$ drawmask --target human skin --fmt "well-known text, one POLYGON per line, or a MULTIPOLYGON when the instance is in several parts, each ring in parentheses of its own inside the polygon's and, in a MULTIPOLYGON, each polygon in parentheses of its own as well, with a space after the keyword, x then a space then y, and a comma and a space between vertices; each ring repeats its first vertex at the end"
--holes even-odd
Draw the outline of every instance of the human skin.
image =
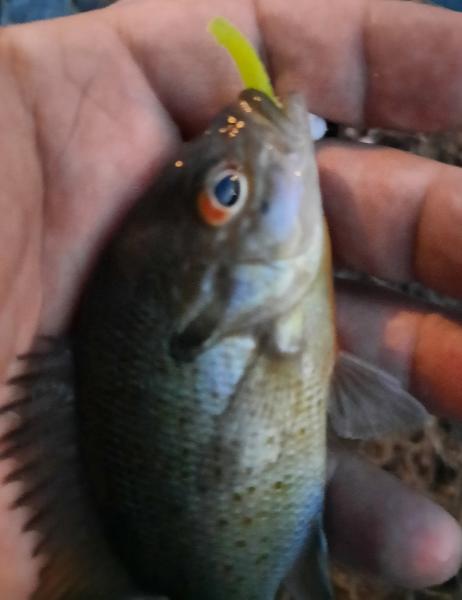
MULTIPOLYGON (((439 9, 388 0, 241 0, 237 11, 235 0, 124 0, 107 9, 68 18, 0 30, 0 210, 0 380, 4 380, 18 369, 16 355, 27 353, 38 334, 63 334, 69 326, 80 292, 102 245, 130 206, 182 140, 199 132, 241 89, 232 65, 204 30, 210 18, 219 15, 229 18, 264 51, 279 94, 295 89, 305 94, 311 111, 338 122, 430 131, 458 128, 462 123, 462 16, 439 9)), ((322 187, 336 263, 396 281, 418 280, 446 294, 462 297, 462 177, 461 170, 389 149, 322 143, 318 155, 322 187)), ((343 452, 332 458, 326 507, 326 525, 333 556, 392 582, 414 588, 437 583, 454 574, 462 559, 462 538, 458 524, 444 511, 390 477, 343 452)), ((396 374, 434 413, 462 418, 462 327, 454 320, 394 296, 357 285, 337 288, 337 318, 340 344, 396 374)), ((34 535, 20 533, 27 511, 8 508, 18 491, 16 483, 0 488, 0 598, 25 600, 36 584, 40 561, 29 558, 34 535)), ((0 463, 0 478, 12 465, 0 463)), ((3 403, 10 393, 6 385, 1 391, 3 403)))

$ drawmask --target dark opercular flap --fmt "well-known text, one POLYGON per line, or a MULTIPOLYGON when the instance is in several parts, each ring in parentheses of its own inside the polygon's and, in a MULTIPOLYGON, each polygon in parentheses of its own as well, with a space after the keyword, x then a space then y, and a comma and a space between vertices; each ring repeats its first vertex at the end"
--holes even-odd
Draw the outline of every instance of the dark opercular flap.
POLYGON ((177 332, 171 337, 169 346, 170 354, 175 360, 186 362, 192 361, 196 356, 204 351, 215 342, 221 331, 220 326, 223 319, 225 297, 218 296, 213 298, 202 306, 200 311, 188 322, 182 330, 177 332))

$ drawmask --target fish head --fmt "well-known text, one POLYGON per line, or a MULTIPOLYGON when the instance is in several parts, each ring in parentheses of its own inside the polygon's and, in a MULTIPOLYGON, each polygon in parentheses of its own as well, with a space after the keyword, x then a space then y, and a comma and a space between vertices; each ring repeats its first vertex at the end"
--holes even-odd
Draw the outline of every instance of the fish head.
POLYGON ((310 137, 307 112, 301 96, 290 96, 282 109, 262 93, 248 88, 212 122, 208 130, 199 138, 185 145, 181 153, 135 209, 125 229, 119 254, 131 276, 138 272, 155 282, 157 302, 162 302, 173 334, 172 353, 192 357, 221 337, 242 331, 247 328, 254 330, 273 318, 285 312, 299 300, 320 269, 324 234, 321 203, 313 143, 310 137))
POLYGON ((230 256, 239 263, 266 262, 293 257, 307 251, 320 225, 321 208, 313 146, 309 133, 307 112, 302 98, 297 95, 290 96, 283 110, 261 92, 246 89, 235 102, 215 120, 205 136, 211 138, 210 151, 211 160, 199 183, 199 212, 204 224, 217 228, 213 235, 218 248, 223 257, 230 256))

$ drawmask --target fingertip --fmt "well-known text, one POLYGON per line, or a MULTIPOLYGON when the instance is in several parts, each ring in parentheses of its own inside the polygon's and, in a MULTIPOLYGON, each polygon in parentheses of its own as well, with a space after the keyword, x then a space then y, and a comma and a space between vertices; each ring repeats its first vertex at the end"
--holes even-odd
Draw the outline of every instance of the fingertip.
MULTIPOLYGON (((405 552, 396 554, 399 562, 387 559, 389 569, 394 575, 397 583, 409 588, 423 588, 442 584, 456 574, 462 563, 462 532, 460 526, 451 516, 436 505, 432 505, 427 515, 421 515, 422 519, 417 518, 417 522, 408 539, 409 544, 405 552)), ((392 546, 389 553, 393 553, 392 546)))
POLYGON ((441 584, 456 574, 462 563, 462 529, 455 519, 429 499, 404 485, 397 479, 348 453, 340 452, 332 462, 334 466, 326 500, 326 528, 330 548, 334 557, 342 563, 394 585, 410 589, 418 589, 441 584))
POLYGON ((460 382, 460 370, 462 362, 462 328, 458 322, 433 312, 425 315, 420 324, 416 341, 411 379, 413 388, 417 397, 428 407, 430 411, 450 419, 458 420, 462 419, 462 392, 460 382))

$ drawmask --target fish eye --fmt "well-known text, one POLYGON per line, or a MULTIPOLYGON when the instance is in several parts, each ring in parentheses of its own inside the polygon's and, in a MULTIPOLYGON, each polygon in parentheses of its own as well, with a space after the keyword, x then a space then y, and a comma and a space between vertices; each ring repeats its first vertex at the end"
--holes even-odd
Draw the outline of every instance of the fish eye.
POLYGON ((199 195, 198 202, 198 207, 200 215, 207 224, 214 226, 219 226, 228 222, 234 215, 238 213, 246 201, 248 192, 248 185, 247 178, 244 173, 235 168, 224 168, 222 166, 217 169, 212 171, 207 178, 205 187, 199 195))
POLYGON ((227 173, 218 180, 214 187, 213 192, 214 196, 218 203, 224 207, 231 207, 239 201, 241 189, 240 177, 235 173, 227 173))

